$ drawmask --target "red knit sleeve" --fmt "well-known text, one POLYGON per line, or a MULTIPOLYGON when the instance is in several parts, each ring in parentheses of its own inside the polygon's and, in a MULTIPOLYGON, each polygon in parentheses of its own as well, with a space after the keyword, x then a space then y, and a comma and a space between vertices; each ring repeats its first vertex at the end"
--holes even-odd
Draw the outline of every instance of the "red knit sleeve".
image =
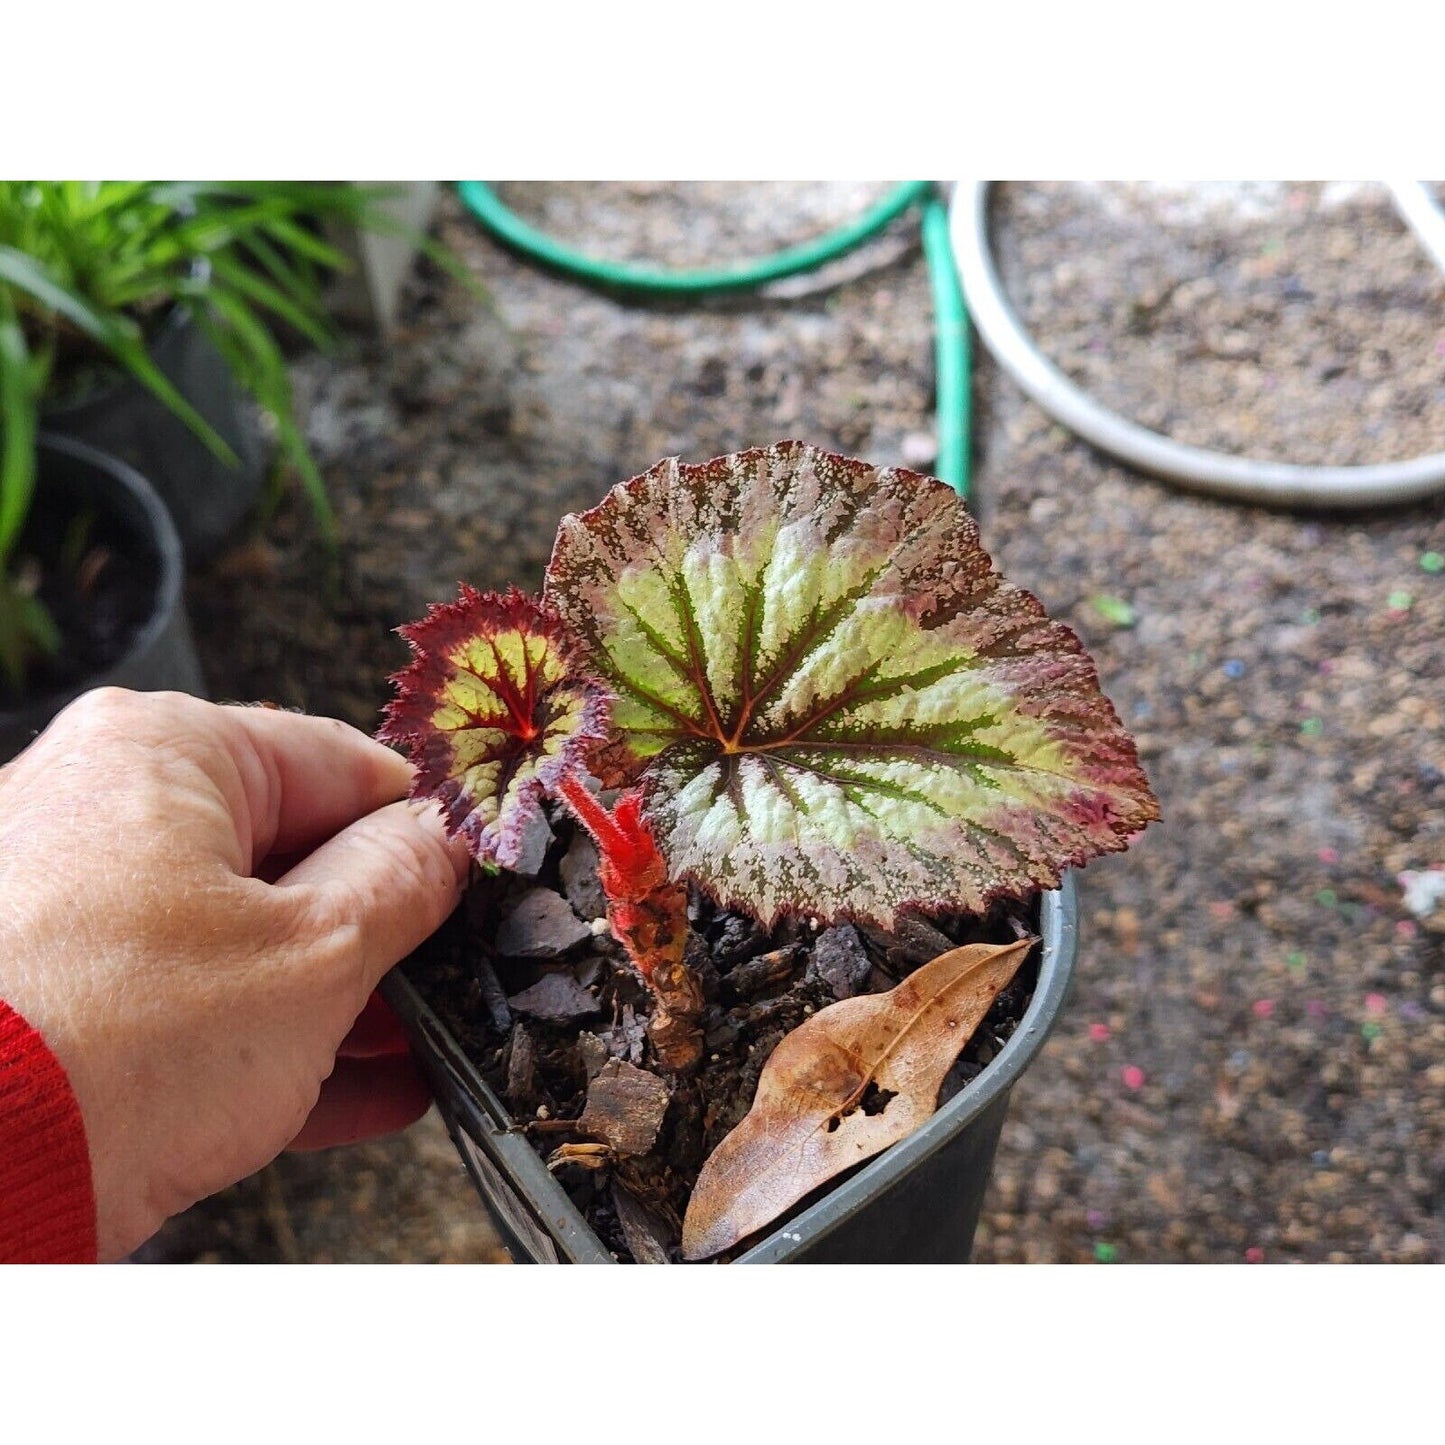
POLYGON ((95 1262, 97 1249, 94 1196, 87 1140, 79 1107, 65 1071, 39 1035, 20 1015, 0 1000, 0 1263, 64 1263, 95 1262))

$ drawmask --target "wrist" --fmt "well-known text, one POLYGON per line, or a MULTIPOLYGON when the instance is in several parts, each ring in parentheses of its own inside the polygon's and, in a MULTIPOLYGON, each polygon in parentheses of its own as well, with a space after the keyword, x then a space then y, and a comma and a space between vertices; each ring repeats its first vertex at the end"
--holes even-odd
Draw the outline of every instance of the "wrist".
POLYGON ((96 1257, 96 1210, 88 1143, 78 1101, 61 1064, 37 1030, 15 1009, 0 999, 0 1262, 93 1262, 96 1257))

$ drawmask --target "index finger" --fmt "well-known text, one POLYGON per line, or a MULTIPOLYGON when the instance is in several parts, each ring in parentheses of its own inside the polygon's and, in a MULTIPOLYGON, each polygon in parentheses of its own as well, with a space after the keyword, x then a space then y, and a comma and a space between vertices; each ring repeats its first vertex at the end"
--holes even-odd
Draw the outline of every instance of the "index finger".
POLYGON ((249 837, 241 836, 243 848, 249 844, 251 870, 273 852, 287 854, 309 851, 354 822, 407 795, 413 775, 410 765, 398 754, 342 721, 266 708, 230 705, 217 708, 244 791, 247 818, 237 819, 238 829, 248 824, 249 837))

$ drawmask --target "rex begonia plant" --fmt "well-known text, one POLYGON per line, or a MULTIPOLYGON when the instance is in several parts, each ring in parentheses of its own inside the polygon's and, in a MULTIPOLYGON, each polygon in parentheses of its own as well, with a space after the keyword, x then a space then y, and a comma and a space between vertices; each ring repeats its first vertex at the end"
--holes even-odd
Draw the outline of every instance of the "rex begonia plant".
POLYGON ((403 673, 380 736, 406 747, 418 768, 416 796, 436 796, 479 860, 508 867, 545 795, 562 798, 597 841, 612 927, 659 1001, 649 1032, 661 1066, 679 1073, 698 1060, 701 993, 684 964, 687 882, 770 928, 783 914, 893 926, 900 911, 981 912, 993 901, 1059 885, 1062 869, 1117 850, 1159 813, 1136 753, 1075 634, 996 572, 959 497, 941 481, 787 441, 690 466, 671 458, 612 490, 595 509, 562 520, 540 601, 469 590, 404 631, 417 656, 403 673), (609 813, 587 784, 627 788, 609 813))

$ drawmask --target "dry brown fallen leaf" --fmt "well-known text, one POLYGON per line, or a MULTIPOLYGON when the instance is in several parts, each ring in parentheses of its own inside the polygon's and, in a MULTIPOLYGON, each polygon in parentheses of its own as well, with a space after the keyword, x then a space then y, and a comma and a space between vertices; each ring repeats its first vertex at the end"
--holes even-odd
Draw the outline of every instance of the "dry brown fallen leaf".
POLYGON ((761 1073, 752 1109, 706 1161, 694 1187, 684 1221, 682 1251, 685 1260, 704 1260, 752 1234, 828 1179, 907 1136, 936 1111, 938 1090, 950 1067, 1036 940, 1028 937, 1010 945, 970 945, 938 956, 886 994, 860 996, 828 1006, 788 1035, 776 1048, 761 1073))

